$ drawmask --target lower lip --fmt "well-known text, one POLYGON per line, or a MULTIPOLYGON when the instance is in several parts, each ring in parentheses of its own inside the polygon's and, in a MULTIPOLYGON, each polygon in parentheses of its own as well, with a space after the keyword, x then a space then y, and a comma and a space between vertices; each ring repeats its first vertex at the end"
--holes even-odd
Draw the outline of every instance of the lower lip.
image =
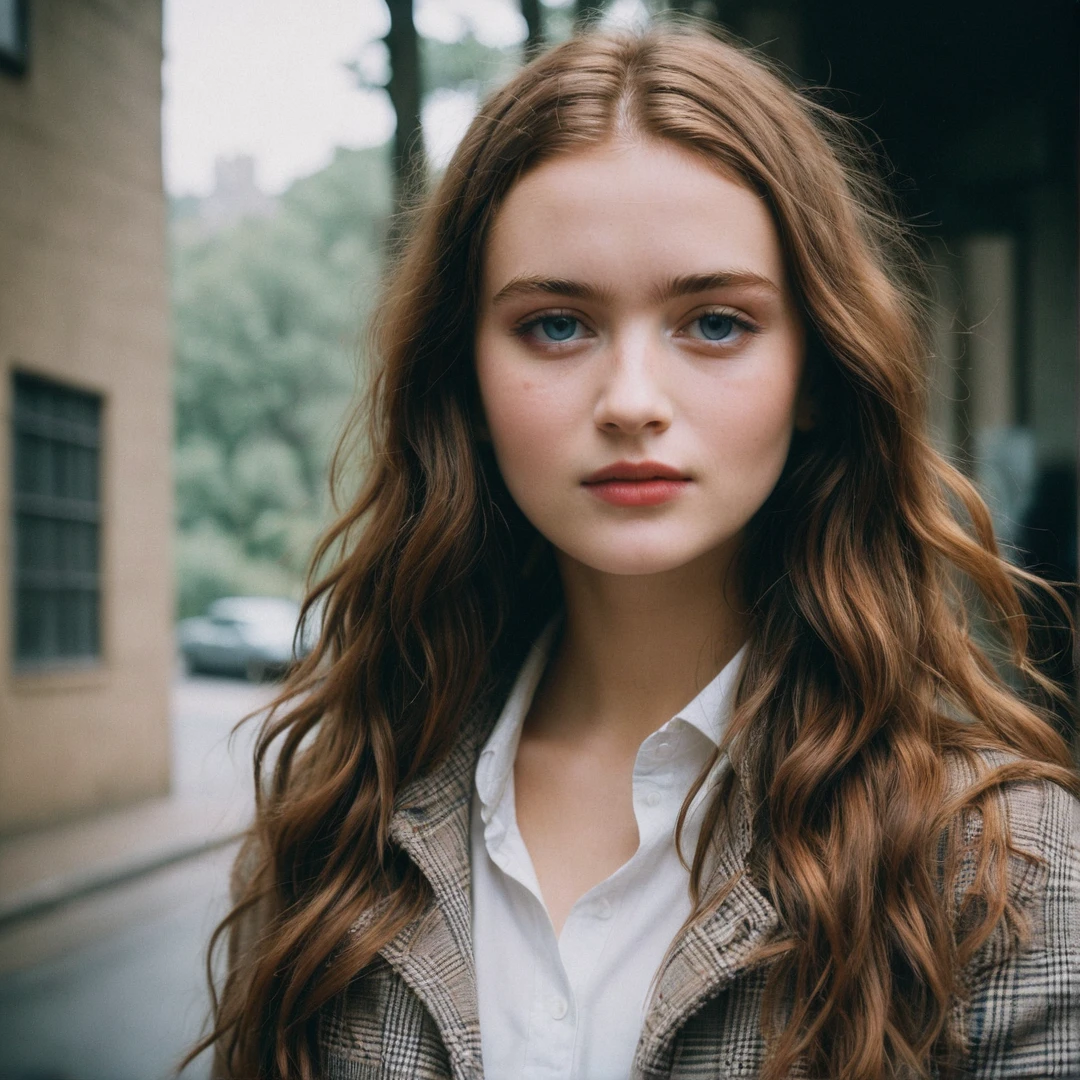
POLYGON ((630 507, 653 506, 667 502, 678 496, 689 484, 688 480, 659 479, 639 480, 613 480, 586 484, 587 489, 598 498, 613 505, 630 507))

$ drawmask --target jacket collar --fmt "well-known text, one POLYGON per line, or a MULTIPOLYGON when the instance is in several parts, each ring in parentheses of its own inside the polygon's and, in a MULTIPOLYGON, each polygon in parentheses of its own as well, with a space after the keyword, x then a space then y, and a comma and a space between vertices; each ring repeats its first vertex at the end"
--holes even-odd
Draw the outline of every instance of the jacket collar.
POLYGON ((379 951, 428 1010, 448 1051, 454 1080, 479 1080, 482 1076, 481 1047, 471 919, 471 876, 469 860, 470 805, 477 756, 494 718, 490 695, 467 716, 451 753, 437 768, 409 783, 399 792, 390 826, 390 837, 411 859, 429 882, 433 896, 425 911, 379 951))
POLYGON ((678 1029, 711 998, 728 986, 747 966, 756 948, 774 932, 780 920, 771 902, 754 884, 747 866, 751 840, 750 814, 744 794, 746 779, 742 777, 726 839, 716 855, 706 892, 714 894, 726 887, 727 893, 713 912, 681 930, 657 974, 635 1057, 635 1076, 667 1075, 670 1055, 678 1029))

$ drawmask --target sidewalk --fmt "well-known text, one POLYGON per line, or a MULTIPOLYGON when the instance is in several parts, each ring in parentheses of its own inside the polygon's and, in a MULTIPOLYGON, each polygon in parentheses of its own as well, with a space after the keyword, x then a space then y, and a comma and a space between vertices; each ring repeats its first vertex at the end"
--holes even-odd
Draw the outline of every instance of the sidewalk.
POLYGON ((225 680, 180 678, 174 683, 172 697, 173 753, 172 794, 127 807, 0 840, 0 927, 44 912, 89 893, 119 884, 181 860, 196 856, 234 840, 248 824, 252 811, 250 768, 253 727, 249 725, 231 748, 228 741, 231 728, 242 716, 268 702, 275 688, 225 680))
POLYGON ((153 799, 125 809, 63 825, 0 840, 0 927, 19 919, 40 914, 67 901, 121 883, 173 863, 211 850, 235 839, 249 821, 250 807, 243 801, 177 796, 153 799))

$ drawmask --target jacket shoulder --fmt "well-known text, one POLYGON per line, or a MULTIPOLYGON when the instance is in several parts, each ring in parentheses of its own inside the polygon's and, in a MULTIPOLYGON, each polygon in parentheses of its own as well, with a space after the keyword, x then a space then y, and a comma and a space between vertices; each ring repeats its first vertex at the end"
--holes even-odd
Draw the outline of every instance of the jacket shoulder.
MULTIPOLYGON (((1047 869, 1066 868, 1080 857, 1076 844, 1080 801, 1071 791, 1048 779, 1024 779, 1004 779, 994 794, 1008 828, 1010 845, 1017 855, 1031 857, 1025 862, 1046 864, 1047 869)), ((985 751, 979 754, 977 763, 951 757, 949 764, 947 797, 956 797, 973 786, 985 775, 1000 767, 1020 764, 1022 759, 1004 753, 985 751)), ((981 814, 968 811, 963 816, 963 839, 966 847, 978 839, 984 829, 981 814)), ((1010 879, 1014 887, 1023 883, 1015 877, 1026 878, 1018 866, 1012 865, 1010 879)))
MULTIPOLYGON (((995 794, 1008 826, 1007 883, 1015 921, 1003 920, 973 957, 962 975, 965 994, 961 1027, 968 1054, 967 1068, 973 1077, 1080 1077, 1080 801, 1070 791, 1047 779, 1006 781, 995 794)), ((972 860, 965 854, 957 874, 956 895, 960 897, 975 884, 972 860)), ((968 815, 963 830, 967 853, 983 828, 979 814, 968 815)), ((982 755, 988 766, 1012 763, 1006 755, 982 755)), ((975 780, 974 769, 958 776, 958 791, 975 780)))

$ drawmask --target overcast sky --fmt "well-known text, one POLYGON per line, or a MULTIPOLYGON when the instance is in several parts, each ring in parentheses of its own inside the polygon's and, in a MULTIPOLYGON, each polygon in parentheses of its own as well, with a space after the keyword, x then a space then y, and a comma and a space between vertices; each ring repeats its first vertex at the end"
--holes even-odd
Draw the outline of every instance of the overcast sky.
MULTIPOLYGON (((383 0, 165 0, 164 160, 166 188, 172 194, 204 194, 211 190, 214 160, 218 155, 253 154, 258 182, 266 191, 279 192, 295 179, 319 169, 329 161, 335 146, 357 147, 382 143, 393 131, 392 112, 384 92, 359 90, 344 64, 358 56, 366 44, 386 33, 389 19, 383 0)), ((417 0, 416 23, 426 35, 454 41, 471 25, 479 38, 492 45, 506 45, 524 38, 524 26, 516 0, 417 0)), ((424 115, 436 160, 452 149, 475 105, 467 96, 443 94, 424 115)))

